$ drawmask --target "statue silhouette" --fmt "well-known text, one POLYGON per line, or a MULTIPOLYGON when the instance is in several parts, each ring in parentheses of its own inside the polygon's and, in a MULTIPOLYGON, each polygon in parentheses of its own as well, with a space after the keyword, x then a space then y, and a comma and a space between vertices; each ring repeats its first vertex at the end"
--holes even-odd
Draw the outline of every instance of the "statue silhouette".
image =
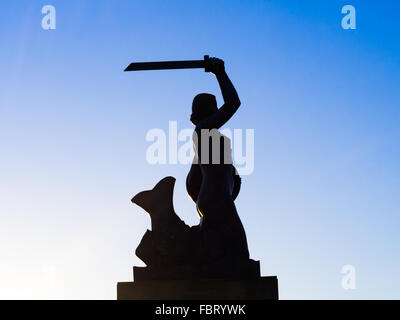
POLYGON ((236 171, 232 165, 231 146, 230 140, 218 131, 233 115, 241 104, 237 93, 225 70, 223 61, 217 58, 209 58, 210 72, 215 74, 219 83, 224 101, 223 106, 218 109, 216 99, 214 95, 203 93, 196 96, 193 101, 191 120, 195 127, 193 138, 195 153, 195 158, 186 181, 188 193, 195 202, 201 219, 201 230, 205 245, 208 249, 207 254, 214 259, 223 259, 228 257, 249 258, 246 236, 234 203, 233 192, 238 183, 236 177, 236 171), (217 142, 217 150, 212 146, 213 140, 217 142), (220 153, 215 157, 214 152, 220 153), (204 146, 209 148, 204 151, 204 146))
POLYGON ((140 192, 131 200, 150 214, 152 221, 152 231, 147 231, 136 251, 136 255, 146 263, 147 268, 134 267, 135 281, 148 280, 160 280, 206 278, 256 278, 260 276, 259 263, 250 259, 245 232, 233 200, 238 196, 241 184, 241 180, 232 164, 231 144, 229 139, 218 131, 234 114, 241 104, 237 93, 225 70, 224 62, 217 58, 206 58, 206 69, 216 76, 225 102, 219 109, 214 95, 203 93, 196 96, 192 104, 192 113, 190 119, 195 126, 193 137, 195 156, 186 180, 187 192, 196 204, 197 211, 200 217, 200 225, 188 227, 176 214, 173 207, 173 190, 176 178, 170 177, 164 178, 151 190, 140 192))

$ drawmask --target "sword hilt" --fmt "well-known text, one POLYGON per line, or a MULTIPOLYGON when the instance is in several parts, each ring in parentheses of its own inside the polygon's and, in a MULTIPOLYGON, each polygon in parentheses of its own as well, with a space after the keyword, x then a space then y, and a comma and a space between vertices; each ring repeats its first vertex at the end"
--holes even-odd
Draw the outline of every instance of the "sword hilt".
POLYGON ((209 55, 204 55, 204 66, 205 72, 210 72, 210 70, 209 55))

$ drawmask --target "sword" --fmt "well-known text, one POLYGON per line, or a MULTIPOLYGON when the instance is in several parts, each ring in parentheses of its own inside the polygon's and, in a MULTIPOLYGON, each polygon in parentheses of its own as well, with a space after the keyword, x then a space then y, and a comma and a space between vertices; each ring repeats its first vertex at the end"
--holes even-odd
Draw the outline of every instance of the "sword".
POLYGON ((135 62, 130 64, 124 71, 133 71, 154 70, 178 69, 205 68, 205 72, 209 72, 209 56, 205 55, 203 60, 195 60, 173 61, 149 62, 135 62))

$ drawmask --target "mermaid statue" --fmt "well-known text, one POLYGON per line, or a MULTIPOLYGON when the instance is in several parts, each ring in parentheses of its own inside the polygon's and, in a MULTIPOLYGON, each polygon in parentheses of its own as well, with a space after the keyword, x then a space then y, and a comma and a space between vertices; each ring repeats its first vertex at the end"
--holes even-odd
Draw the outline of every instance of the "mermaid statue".
POLYGON ((235 114, 241 103, 234 87, 225 70, 224 61, 217 58, 209 58, 208 70, 216 76, 222 93, 224 104, 218 108, 215 96, 207 93, 198 94, 193 100, 190 120, 195 126, 193 135, 194 158, 186 180, 187 193, 195 203, 200 220, 198 225, 189 227, 175 213, 173 205, 173 190, 176 178, 170 177, 163 178, 152 190, 140 192, 131 200, 150 214, 152 223, 152 231, 148 230, 136 250, 136 255, 146 263, 146 267, 134 267, 134 281, 149 280, 196 279, 208 278, 239 279, 256 278, 260 276, 259 262, 249 259, 249 252, 245 232, 234 202, 240 191, 241 179, 232 163, 231 141, 218 130, 235 114))

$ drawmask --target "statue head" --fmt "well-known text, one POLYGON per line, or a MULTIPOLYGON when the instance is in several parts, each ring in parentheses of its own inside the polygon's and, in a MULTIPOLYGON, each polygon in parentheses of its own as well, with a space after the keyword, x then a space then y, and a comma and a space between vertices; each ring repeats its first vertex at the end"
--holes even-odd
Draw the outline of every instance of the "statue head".
POLYGON ((192 106, 192 112, 191 117, 190 119, 193 124, 196 125, 202 120, 208 117, 218 111, 217 102, 216 103, 216 98, 214 95, 206 93, 201 93, 196 96, 193 101, 192 106))

